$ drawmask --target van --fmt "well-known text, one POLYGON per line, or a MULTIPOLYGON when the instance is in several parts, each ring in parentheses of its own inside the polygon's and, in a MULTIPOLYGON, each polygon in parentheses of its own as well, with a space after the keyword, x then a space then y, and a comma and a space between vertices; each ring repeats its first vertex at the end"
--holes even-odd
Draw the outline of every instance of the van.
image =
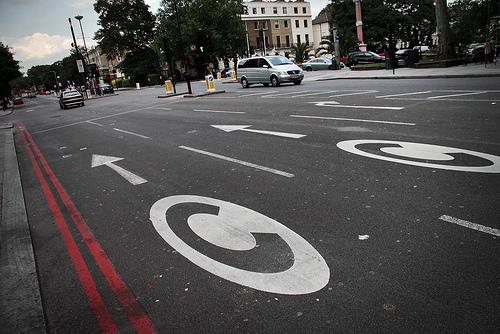
POLYGON ((239 60, 237 67, 237 79, 241 84, 243 88, 247 88, 252 84, 262 84, 267 87, 270 83, 274 88, 285 82, 292 82, 296 85, 300 84, 304 77, 303 71, 296 65, 287 58, 283 56, 266 56, 264 57, 256 57, 239 60))

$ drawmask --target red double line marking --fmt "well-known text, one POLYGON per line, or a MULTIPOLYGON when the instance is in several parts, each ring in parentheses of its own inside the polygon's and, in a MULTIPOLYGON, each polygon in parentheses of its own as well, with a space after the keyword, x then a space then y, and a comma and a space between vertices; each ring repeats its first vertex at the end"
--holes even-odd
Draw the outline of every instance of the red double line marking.
POLYGON ((149 318, 141 308, 121 277, 116 270, 64 189, 53 172, 42 154, 39 150, 28 131, 24 129, 22 123, 18 121, 24 143, 50 208, 64 241, 90 305, 96 318, 101 332, 112 333, 118 333, 118 330, 101 296, 67 225, 33 153, 32 147, 69 213, 97 263, 113 291, 138 333, 144 334, 157 333, 149 318))

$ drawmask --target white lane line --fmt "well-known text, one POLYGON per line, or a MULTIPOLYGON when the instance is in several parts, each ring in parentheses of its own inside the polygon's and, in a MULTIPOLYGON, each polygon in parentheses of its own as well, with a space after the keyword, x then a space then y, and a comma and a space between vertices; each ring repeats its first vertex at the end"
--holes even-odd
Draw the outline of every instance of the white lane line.
POLYGON ((426 94, 433 92, 431 91, 420 91, 422 92, 417 92, 407 93, 397 94, 381 96, 376 96, 376 98, 385 98, 398 97, 411 95, 426 94))
POLYGON ((288 177, 290 178, 295 176, 292 174, 274 169, 268 167, 262 166, 248 162, 232 158, 209 152, 189 147, 183 146, 179 146, 179 148, 198 153, 223 160, 235 163, 249 167, 258 169, 276 174, 282 176, 288 177))
POLYGON ((346 93, 340 94, 329 96, 330 97, 340 97, 345 96, 358 95, 367 94, 376 93, 379 91, 375 90, 371 90, 367 91, 357 92, 350 93, 346 93))
POLYGON ((478 92, 471 92, 456 94, 447 95, 437 96, 430 97, 427 99, 437 99, 453 97, 469 95, 475 95, 489 93, 486 91, 480 91, 478 92))
POLYGON ((240 95, 236 98, 248 97, 251 96, 262 95, 266 95, 271 93, 275 93, 278 91, 270 91, 266 92, 262 92, 249 94, 240 95))
POLYGON ((482 225, 463 220, 446 215, 442 215, 439 219, 445 221, 469 228, 496 236, 500 236, 500 230, 492 228, 482 225))
POLYGON ((308 103, 313 103, 317 106, 333 107, 338 108, 345 108, 366 109, 372 109, 391 110, 401 110, 405 108, 403 107, 391 107, 371 106, 366 106, 346 105, 342 105, 337 103, 339 102, 331 101, 327 101, 323 102, 310 102, 308 103))
POLYGON ((296 91, 292 92, 276 94, 268 94, 261 97, 264 98, 271 98, 271 99, 284 97, 285 96, 300 93, 305 93, 309 91, 298 92, 296 91))
POLYGON ((113 130, 128 134, 136 136, 142 138, 146 139, 150 139, 151 138, 140 134, 139 134, 124 130, 116 128, 113 128, 113 130))
POLYGON ((213 110, 196 109, 192 111, 198 112, 202 112, 217 113, 221 113, 238 114, 245 114, 245 112, 233 111, 214 110, 213 110))
POLYGON ((87 123, 99 126, 102 126, 100 127, 104 126, 104 125, 94 122, 90 121, 86 121, 87 123))
POLYGON ((321 119, 331 120, 348 121, 360 122, 375 123, 391 124, 402 125, 414 126, 417 124, 413 123, 398 122, 386 121, 369 120, 359 119, 343 118, 327 117, 317 116, 297 115, 290 115, 290 117, 302 118, 321 119))
POLYGON ((313 93, 303 94, 291 96, 292 98, 308 96, 317 95, 325 94, 329 94, 334 93, 339 91, 323 91, 321 92, 317 92, 313 93))

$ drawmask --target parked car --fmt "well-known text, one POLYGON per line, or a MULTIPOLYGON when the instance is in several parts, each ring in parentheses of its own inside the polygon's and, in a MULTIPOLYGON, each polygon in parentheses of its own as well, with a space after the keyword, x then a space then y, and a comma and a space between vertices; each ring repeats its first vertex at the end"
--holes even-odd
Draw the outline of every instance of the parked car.
POLYGON ((232 74, 235 71, 232 69, 224 69, 221 73, 221 77, 224 78, 231 78, 232 74))
POLYGON ((24 103, 22 98, 19 96, 14 96, 13 101, 13 105, 22 104, 24 103))
POLYGON ((103 95, 108 94, 114 94, 114 90, 112 86, 108 84, 99 84, 98 86, 101 91, 103 95))
POLYGON ((353 66, 360 64, 385 63, 385 57, 377 54, 373 52, 369 52, 357 51, 359 52, 354 52, 349 54, 346 61, 346 66, 350 67, 353 66))
POLYGON ((306 71, 321 70, 332 70, 333 68, 332 60, 328 58, 316 58, 308 61, 302 64, 302 69, 306 71))
POLYGON ((395 52, 395 56, 397 60, 401 60, 405 59, 410 49, 401 49, 395 52))
POLYGON ((287 58, 283 56, 267 56, 265 57, 257 57, 239 60, 238 64, 237 79, 241 84, 243 88, 247 88, 252 84, 260 83, 267 87, 270 83, 274 88, 285 82, 292 82, 297 85, 301 83, 304 77, 304 72, 287 58))
POLYGON ((68 90, 62 92, 59 99, 60 108, 62 109, 66 109, 71 106, 84 106, 84 101, 83 97, 78 91, 74 90, 68 90))
POLYGON ((485 55, 484 50, 484 44, 486 43, 474 43, 469 46, 467 53, 467 61, 470 62, 476 62, 474 63, 480 62, 484 62, 485 55))
POLYGON ((30 92, 28 96, 30 98, 36 98, 36 96, 37 98, 36 93, 32 92, 30 92))

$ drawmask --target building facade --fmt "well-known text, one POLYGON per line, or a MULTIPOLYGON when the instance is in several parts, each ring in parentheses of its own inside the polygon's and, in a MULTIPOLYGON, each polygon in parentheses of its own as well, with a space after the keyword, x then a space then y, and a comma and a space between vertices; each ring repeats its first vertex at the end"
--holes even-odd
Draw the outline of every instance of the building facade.
POLYGON ((302 0, 292 1, 278 0, 274 1, 256 0, 247 2, 243 2, 246 7, 246 12, 242 16, 247 32, 247 45, 253 54, 280 54, 284 55, 294 45, 304 43, 313 47, 313 33, 310 3, 302 0))
POLYGON ((90 64, 95 64, 99 71, 100 76, 99 78, 101 83, 110 83, 113 79, 120 78, 124 76, 120 71, 120 70, 117 66, 125 57, 125 53, 119 54, 114 58, 110 60, 107 59, 107 55, 101 52, 100 47, 91 47, 88 51, 88 58, 85 60, 90 64))

